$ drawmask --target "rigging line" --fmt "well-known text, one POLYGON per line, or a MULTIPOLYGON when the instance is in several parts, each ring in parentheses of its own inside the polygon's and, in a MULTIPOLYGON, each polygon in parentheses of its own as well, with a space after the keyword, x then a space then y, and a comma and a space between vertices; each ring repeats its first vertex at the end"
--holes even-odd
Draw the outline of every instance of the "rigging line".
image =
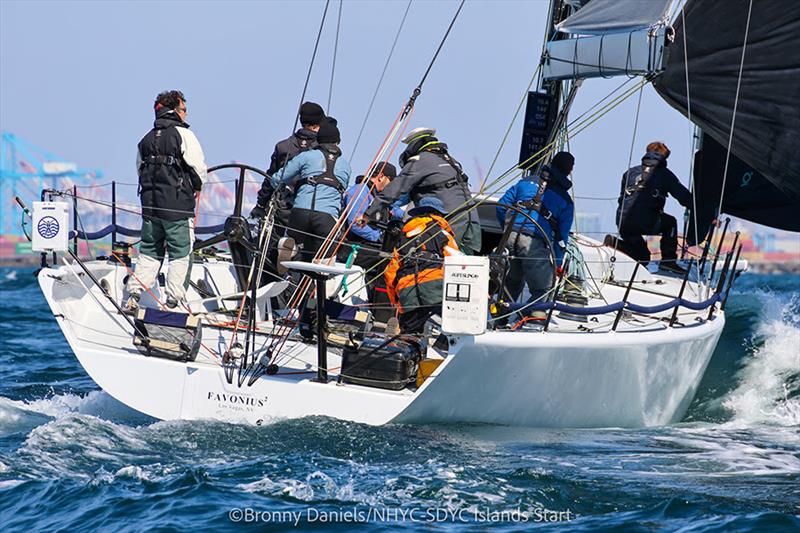
POLYGON ((750 0, 744 38, 743 48, 738 76, 731 126, 728 143, 722 185, 720 195, 720 201, 717 213, 717 218, 721 215, 724 198, 724 194, 728 170, 733 135, 735 126, 735 122, 740 92, 741 81, 743 72, 743 68, 752 10, 753 0, 750 0))
MULTIPOLYGON (((567 127, 573 126, 578 129, 572 136, 582 131, 601 118, 643 86, 648 81, 644 80, 621 95, 616 97, 611 103, 607 104, 605 109, 586 119, 577 119, 571 122, 567 127)), ((513 170, 520 169, 525 170, 525 165, 532 167, 544 160, 552 151, 553 141, 529 157, 526 161, 514 166, 492 182, 492 187, 511 174, 511 177, 497 187, 507 185, 518 176, 513 170)), ((475 200, 471 199, 462 204, 454 213, 458 213, 452 221, 459 220, 465 216, 468 210, 461 209, 475 200)), ((418 94, 415 90, 414 94, 397 122, 402 122, 407 113, 412 112, 414 99, 418 94)), ((305 284, 294 293, 298 296, 297 302, 302 298, 310 282, 308 278, 304 278, 305 284)), ((363 273, 366 281, 366 273, 375 269, 386 262, 385 257, 363 273)), ((382 274, 380 273, 364 283, 364 287, 375 280, 382 274)), ((442 231, 434 232, 425 242, 429 241, 442 231)), ((478 207, 485 200, 479 200, 470 210, 478 207)), ((288 337, 288 333, 278 348, 283 345, 288 337)))
MULTIPOLYGON (((320 41, 330 2, 330 0, 326 0, 326 3, 324 9, 311 59, 308 70, 298 109, 304 101, 314 64, 320 41)), ((295 116, 294 124, 292 129, 293 133, 296 130, 299 119, 299 111, 295 116)))
MULTIPOLYGON (((523 162, 511 168, 496 179, 490 186, 497 186, 494 192, 498 192, 500 188, 508 185, 522 173, 513 172, 519 168, 522 172, 539 164, 552 152, 556 141, 553 141, 523 162), (510 175, 512 176, 501 183, 504 178, 510 175)), ((628 90, 621 96, 617 98, 603 110, 594 116, 582 121, 576 125, 577 119, 570 123, 567 127, 573 126, 578 130, 572 133, 573 137, 593 124, 645 85, 648 80, 644 80, 637 85, 628 90)), ((457 208, 453 210, 454 217, 447 216, 448 222, 454 222, 463 218, 469 210, 476 209, 487 200, 479 198, 476 202, 474 197, 457 208), (468 210, 463 208, 474 202, 468 210)), ((369 269, 365 270, 365 275, 387 261, 383 258, 369 269)), ((372 283, 382 274, 378 274, 366 283, 372 283)), ((443 230, 438 232, 434 232, 427 242, 443 230)))
MULTIPOLYGON (((689 122, 691 131, 690 146, 690 152, 693 153, 695 145, 695 132, 696 128, 693 127, 691 120, 692 116, 691 111, 690 90, 688 64, 688 56, 686 32, 687 28, 685 18, 685 2, 681 10, 682 25, 683 29, 682 34, 684 54, 685 75, 687 106, 687 118, 689 122)), ((689 170, 689 183, 692 194, 692 200, 693 206, 692 213, 694 225, 694 232, 695 244, 699 242, 698 235, 696 192, 695 187, 692 161, 690 161, 689 170)), ((684 249, 686 242, 684 239, 684 249)), ((686 233, 684 227, 684 234, 686 233)))
MULTIPOLYGON (((409 122, 404 120, 405 107, 396 120, 391 130, 384 141, 381 149, 370 164, 370 168, 365 175, 369 175, 379 159, 389 146, 391 139, 396 137, 390 152, 389 157, 393 153, 409 122), (400 130, 400 134, 398 137, 398 130, 400 130)), ((280 351, 289 337, 294 327, 300 319, 299 312, 285 334, 281 331, 281 338, 275 351, 275 358, 279 355, 280 351)), ((299 299, 302 300, 307 292, 310 285, 310 278, 306 276, 304 279, 305 286, 299 287, 295 294, 299 294, 299 299)), ((334 258, 339 248, 342 244, 347 233, 352 227, 353 221, 342 236, 333 253, 334 258)), ((332 239, 318 255, 324 256, 330 248, 333 242, 332 239)), ((337 224, 341 223, 342 225, 347 221, 346 214, 341 216, 337 224)), ((339 229, 334 229, 325 240, 331 239, 334 234, 339 229)), ((371 194, 374 184, 370 180, 369 185, 369 191, 371 194)), ((362 183, 361 191, 367 185, 366 181, 362 183)), ((353 200, 346 208, 352 208, 353 200)), ((412 107, 408 116, 414 112, 412 107)), ((367 273, 363 273, 364 280, 367 273)), ((366 196, 362 201, 366 201, 366 196)), ((362 288, 367 285, 365 283, 362 288)))
MULTIPOLYGON (((85 226, 83 222, 83 218, 81 217, 79 209, 77 207, 77 203, 78 197, 76 193, 75 214, 81 228, 81 229, 85 235, 87 234, 85 226)), ((88 253, 90 257, 94 257, 92 250, 91 240, 85 239, 86 244, 88 253)), ((79 249, 76 248, 76 255, 80 254, 79 253, 79 249)))
MULTIPOLYGON (((325 6, 320 24, 308 70, 304 86, 295 116, 292 130, 292 134, 296 131, 300 116, 299 113, 300 108, 305 100, 305 97, 309 83, 320 41, 325 22, 330 0, 326 0, 325 6)), ((281 169, 279 182, 282 184, 289 158, 289 154, 288 151, 284 160, 281 169)))
MULTIPOLYGON (((250 266, 245 287, 242 287, 242 298, 240 302, 237 316, 235 321, 233 333, 230 341, 226 347, 225 353, 229 352, 235 344, 237 339, 239 326, 244 308, 249 289, 254 280, 253 274, 256 268, 259 257, 255 255, 254 256, 250 266)), ((264 240, 266 229, 266 225, 263 225, 260 231, 259 240, 259 248, 262 252, 260 255, 263 258, 265 254, 263 253, 268 243, 269 242, 264 240)), ((263 266, 263 259, 262 258, 261 265, 263 266)), ((249 323, 247 329, 249 333, 249 323)))
MULTIPOLYGON (((121 202, 112 203, 108 201, 76 196, 71 191, 65 190, 61 191, 52 189, 53 193, 60 196, 74 197, 87 202, 110 208, 116 205, 116 210, 140 216, 143 218, 158 218, 149 216, 128 207, 133 207, 140 204, 121 202)), ((147 208, 154 211, 168 212, 184 214, 194 213, 183 210, 154 207, 147 208)), ((203 214, 207 216, 212 216, 220 218, 226 218, 230 216, 229 214, 219 214, 215 212, 207 212, 203 214)))
POLYGON ((343 3, 344 0, 340 0, 339 5, 335 38, 331 71, 327 107, 326 107, 328 115, 330 115, 332 94, 333 89, 335 68, 339 41, 339 37, 343 3))
POLYGON ((422 87, 447 39, 465 3, 465 0, 461 0, 460 4, 449 25, 438 47, 425 72, 421 80, 417 86, 417 90, 421 90, 422 87))
MULTIPOLYGON (((622 177, 625 181, 623 185, 622 196, 622 201, 620 205, 620 215, 623 211, 626 198, 627 182, 627 173, 630 172, 632 160, 639 120, 641 103, 644 85, 640 85, 632 137, 626 174, 622 177)), ((621 219, 619 225, 618 225, 616 238, 614 244, 614 251, 612 255, 614 261, 611 262, 611 267, 613 270, 613 264, 616 259, 616 255, 620 238, 620 233, 621 219)))
POLYGON ((375 102, 380 89, 391 59, 397 44, 400 35, 403 28, 413 0, 409 0, 397 31, 392 45, 372 97, 366 114, 363 121, 349 159, 352 162, 356 152, 375 102))
MULTIPOLYGON (((370 175, 378 161, 389 147, 392 139, 397 138, 394 142, 389 155, 391 156, 397 146, 399 139, 409 123, 403 120, 407 116, 405 105, 383 142, 381 148, 371 163, 365 175, 370 175), (402 131, 399 137, 398 130, 402 131)), ((327 254, 337 233, 347 220, 348 210, 352 210, 355 202, 355 197, 347 206, 334 227, 326 238, 323 245, 314 258, 319 260, 327 254)), ((296 289, 291 298, 289 308, 296 306, 305 296, 310 286, 311 280, 306 275, 303 279, 303 284, 296 289)), ((300 318, 298 314, 294 322, 285 333, 280 329, 280 341, 274 353, 278 354, 288 338, 294 326, 300 318)), ((374 183, 366 180, 362 184, 361 191, 367 185, 371 194, 374 183)), ((344 233, 333 253, 334 258, 347 232, 344 233)), ((353 228, 351 224, 347 231, 353 228)), ((409 113, 414 113, 412 108, 409 113)), ((366 200, 366 196, 362 201, 366 200)))
POLYGON ((482 194, 487 180, 488 180, 503 148, 518 117, 519 113, 527 99, 531 88, 533 84, 536 80, 541 69, 541 63, 539 63, 529 83, 526 88, 509 125, 493 159, 491 164, 482 181, 479 188, 479 194, 482 194))
MULTIPOLYGON (((352 200, 345 208, 344 212, 340 215, 334 227, 324 241, 323 246, 314 257, 316 259, 327 254, 330 246, 330 240, 334 238, 349 213, 348 209, 352 209, 352 200)), ((370 175, 373 168, 388 146, 391 138, 397 134, 398 124, 402 121, 402 117, 405 110, 404 106, 383 142, 379 151, 369 166, 365 175, 370 175)), ((303 298, 310 283, 310 278, 304 275, 302 284, 292 296, 289 303, 289 307, 293 307, 303 298)), ((363 190, 363 187, 369 185, 371 191, 372 184, 365 181, 359 191, 363 190)))

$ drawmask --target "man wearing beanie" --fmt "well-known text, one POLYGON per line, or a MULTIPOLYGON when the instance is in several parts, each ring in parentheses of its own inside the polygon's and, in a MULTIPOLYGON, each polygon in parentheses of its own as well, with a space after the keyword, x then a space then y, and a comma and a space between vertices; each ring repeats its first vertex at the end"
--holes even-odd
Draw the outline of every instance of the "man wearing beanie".
MULTIPOLYGON (((286 184, 295 190, 295 195, 289 218, 289 236, 301 245, 301 260, 310 261, 320 249, 324 240, 333 228, 343 208, 343 198, 350 178, 351 168, 339 149, 340 135, 335 119, 329 117, 322 120, 317 133, 317 145, 315 149, 302 152, 288 162, 286 166, 277 170, 271 174, 271 186, 276 189, 286 184)), ((333 246, 326 255, 332 255, 333 246)))
MULTIPOLYGON (((304 102, 301 106, 299 112, 299 119, 301 126, 293 135, 277 143, 272 154, 269 168, 266 173, 272 175, 278 170, 299 154, 317 148, 317 133, 325 117, 324 109, 318 104, 313 102, 304 102)), ((251 218, 261 218, 265 216, 267 206, 274 191, 269 181, 265 179, 258 194, 257 204, 250 213, 251 218)), ((280 191, 281 196, 279 208, 279 212, 276 216, 276 221, 285 225, 288 221, 288 211, 291 207, 291 191, 280 191), (280 212, 282 207, 284 212, 282 216, 280 212)))
MULTIPOLYGON (((507 191, 500 200, 500 204, 520 206, 542 229, 547 235, 542 235, 541 231, 524 216, 500 206, 496 207, 497 217, 501 225, 512 224, 512 229, 506 246, 512 258, 506 280, 506 287, 511 297, 515 300, 522 294, 523 285, 527 285, 530 293, 529 303, 551 300, 548 293, 553 286, 555 277, 554 267, 550 262, 548 241, 552 244, 557 268, 561 267, 574 216, 574 205, 568 191, 572 185, 569 178, 575 159, 569 152, 558 152, 549 164, 542 167, 538 175, 526 176, 507 191)), ((534 310, 529 316, 534 319, 546 319, 546 313, 534 310)))

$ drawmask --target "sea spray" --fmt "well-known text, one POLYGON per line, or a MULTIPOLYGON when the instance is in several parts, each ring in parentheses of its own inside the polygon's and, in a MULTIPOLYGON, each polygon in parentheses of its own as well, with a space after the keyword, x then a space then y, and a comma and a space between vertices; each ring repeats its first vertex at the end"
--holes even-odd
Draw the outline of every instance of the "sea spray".
POLYGON ((739 384, 724 400, 723 404, 734 413, 732 423, 744 426, 749 426, 760 423, 800 426, 800 321, 797 314, 800 309, 800 295, 779 295, 772 292, 759 291, 754 295, 761 303, 761 314, 755 335, 750 341, 749 356, 744 359, 744 367, 738 372, 739 384))

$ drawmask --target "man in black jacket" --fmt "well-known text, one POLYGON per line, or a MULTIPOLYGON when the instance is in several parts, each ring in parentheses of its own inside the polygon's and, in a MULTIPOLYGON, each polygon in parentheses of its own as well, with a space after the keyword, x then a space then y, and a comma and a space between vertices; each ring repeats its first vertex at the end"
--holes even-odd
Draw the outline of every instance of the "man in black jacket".
MULTIPOLYGON (((313 102, 304 102, 301 106, 299 112, 299 118, 302 127, 291 136, 277 143, 270 161, 270 166, 266 173, 272 175, 287 164, 293 158, 305 151, 317 148, 317 133, 325 116, 324 110, 320 105, 313 102)), ((266 213, 266 208, 272 196, 275 192, 269 180, 265 178, 259 191, 257 203, 250 213, 251 218, 263 218, 266 213)), ((276 191, 280 196, 278 205, 279 211, 276 215, 276 220, 285 225, 288 220, 288 214, 292 204, 291 198, 293 191, 286 189, 276 191)))
MULTIPOLYGON (((650 253, 643 235, 660 235, 661 260, 659 268, 680 272, 684 270, 676 264, 678 243, 677 236, 677 223, 676 218, 663 212, 667 197, 671 195, 683 206, 688 209, 692 206, 692 194, 666 166, 670 151, 663 142, 652 142, 646 146, 646 153, 642 159, 642 164, 631 168, 623 175, 616 219, 621 239, 616 244, 619 249, 633 258, 646 264, 650 261, 650 253)), ((614 246, 613 238, 608 236, 606 244, 614 246)))
POLYGON ((436 130, 431 128, 415 128, 401 140, 408 146, 400 157, 401 173, 379 193, 359 221, 362 226, 378 214, 397 204, 403 205, 413 201, 416 206, 424 197, 437 197, 444 205, 448 221, 455 233, 459 249, 467 255, 477 255, 481 249, 481 228, 477 212, 473 209, 465 209, 472 201, 472 194, 469 187, 469 180, 460 163, 450 156, 447 145, 439 141, 435 136, 436 130))
POLYGON ((137 146, 137 169, 139 177, 139 192, 142 208, 142 225, 140 251, 135 273, 129 280, 127 287, 129 298, 126 306, 130 312, 136 310, 142 291, 149 290, 155 281, 166 253, 170 256, 167 280, 167 307, 175 308, 185 295, 191 263, 191 254, 194 238, 195 197, 206 180, 207 170, 202 149, 198 140, 185 121, 187 115, 186 100, 182 92, 174 90, 163 92, 157 96, 154 106, 156 118, 153 129, 144 136, 137 146))

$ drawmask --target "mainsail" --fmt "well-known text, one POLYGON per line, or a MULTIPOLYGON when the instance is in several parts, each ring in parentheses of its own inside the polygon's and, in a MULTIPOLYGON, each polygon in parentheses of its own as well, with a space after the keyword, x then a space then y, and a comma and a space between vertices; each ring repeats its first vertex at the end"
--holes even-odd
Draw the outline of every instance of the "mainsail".
MULTIPOLYGON (((705 135, 704 149, 698 154, 695 177, 698 206, 717 207, 720 203, 726 160, 728 168, 721 211, 749 220, 777 228, 800 230, 797 213, 800 206, 800 103, 800 2, 781 2, 766 0, 730 0, 723 4, 714 0, 689 0, 675 22, 676 37, 669 49, 665 70, 653 83, 664 99, 702 129, 705 135), (737 85, 746 32, 747 39, 738 98, 737 85), (734 107, 736 111, 734 131, 730 138, 734 107), (726 158, 730 139, 731 154, 726 158)), ((708 208, 699 218, 709 218, 708 208)), ((703 223, 699 220, 697 225, 703 234, 703 223)))
POLYGON ((628 32, 651 27, 659 22, 664 16, 672 0, 592 0, 555 27, 563 33, 595 35, 619 32, 628 32))

